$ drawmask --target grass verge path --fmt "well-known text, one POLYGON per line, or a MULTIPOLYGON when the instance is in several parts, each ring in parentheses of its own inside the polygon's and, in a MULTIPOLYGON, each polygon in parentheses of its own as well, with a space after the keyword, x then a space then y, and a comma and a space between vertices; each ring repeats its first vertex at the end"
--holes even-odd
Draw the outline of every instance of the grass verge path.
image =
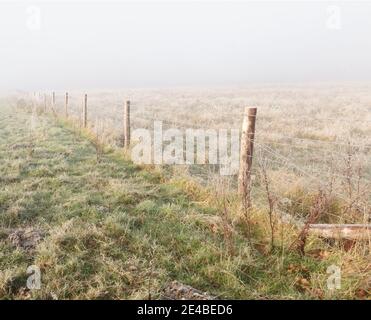
MULTIPOLYGON (((220 240, 191 219, 192 214, 206 214, 212 209, 199 206, 191 200, 183 190, 175 185, 162 183, 161 175, 141 169, 114 153, 104 153, 98 163, 95 149, 89 141, 80 137, 51 118, 13 110, 1 105, 0 117, 0 298, 147 298, 150 293, 153 298, 159 297, 161 289, 169 280, 179 280, 219 294, 225 294, 224 281, 225 276, 219 270, 226 270, 221 265, 225 262, 220 240), (34 247, 24 248, 17 246, 9 240, 9 234, 15 231, 23 232, 30 229, 34 232, 38 232, 42 238, 34 247), (41 290, 26 290, 27 268, 31 264, 41 268, 42 280, 41 290)), ((233 295, 239 296, 238 289, 233 295)))

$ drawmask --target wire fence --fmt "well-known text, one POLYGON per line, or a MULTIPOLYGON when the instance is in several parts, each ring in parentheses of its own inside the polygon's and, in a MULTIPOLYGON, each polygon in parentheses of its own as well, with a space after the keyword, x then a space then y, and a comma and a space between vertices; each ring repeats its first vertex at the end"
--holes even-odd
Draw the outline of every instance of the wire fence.
MULTIPOLYGON (((274 196, 280 199, 290 198, 290 202, 300 206, 304 205, 305 195, 296 199, 289 195, 291 187, 297 184, 299 178, 303 189, 313 193, 326 189, 331 188, 331 193, 346 204, 366 214, 371 214, 370 210, 371 194, 371 167, 370 163, 371 145, 367 137, 360 142, 356 139, 348 137, 326 137, 319 139, 291 135, 287 131, 261 130, 258 122, 254 140, 255 156, 259 158, 254 161, 253 174, 259 175, 259 162, 263 159, 269 167, 269 171, 276 179, 272 184, 277 186, 274 196)), ((180 119, 175 110, 167 110, 167 117, 156 108, 151 112, 141 112, 137 103, 131 102, 130 125, 132 131, 138 128, 153 128, 154 121, 160 121, 164 125, 164 129, 169 128, 202 130, 213 129, 240 129, 240 127, 230 127, 231 123, 242 123, 243 112, 223 113, 214 119, 207 119, 204 123, 193 114, 184 119, 180 119), (233 122, 224 120, 229 120, 233 113, 233 122), (170 119, 172 113, 175 119, 170 119)), ((124 108, 122 103, 116 101, 109 106, 100 104, 99 101, 90 102, 88 97, 87 108, 87 126, 103 139, 107 135, 112 140, 107 143, 119 145, 122 139, 124 118, 124 108)), ((59 115, 66 116, 80 126, 83 126, 84 110, 84 97, 79 98, 69 95, 67 104, 64 96, 57 95, 54 102, 51 95, 46 94, 36 99, 32 98, 33 104, 59 115)), ((284 122, 295 122, 300 126, 303 122, 312 123, 319 121, 331 124, 338 122, 347 124, 356 127, 361 123, 367 128, 371 121, 370 119, 320 117, 316 116, 308 117, 298 116, 290 118, 285 117, 284 122)), ((209 165, 203 165, 204 169, 194 170, 196 176, 208 175, 216 170, 205 169, 209 165)), ((257 113, 257 121, 274 121, 271 115, 257 113)), ((252 190, 256 189, 257 193, 265 194, 266 190, 258 183, 252 182, 252 190)))

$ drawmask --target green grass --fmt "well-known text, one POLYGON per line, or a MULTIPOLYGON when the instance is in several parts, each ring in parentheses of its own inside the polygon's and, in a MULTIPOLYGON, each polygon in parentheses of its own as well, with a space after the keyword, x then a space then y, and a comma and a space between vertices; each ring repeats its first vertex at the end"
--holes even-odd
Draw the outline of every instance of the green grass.
MULTIPOLYGON (((47 116, 34 116, 24 111, 15 111, 5 105, 0 106, 0 299, 7 299, 56 299, 132 299, 152 297, 159 298, 163 287, 170 281, 177 280, 223 298, 247 299, 274 298, 316 298, 312 291, 299 288, 294 284, 301 271, 289 274, 286 269, 292 263, 310 271, 313 288, 324 288, 326 283, 326 269, 328 265, 340 260, 335 257, 329 262, 275 251, 270 254, 263 254, 250 245, 238 226, 232 238, 233 253, 229 252, 223 233, 213 231, 207 221, 220 213, 219 205, 199 200, 206 195, 192 190, 192 186, 178 180, 168 181, 156 170, 143 169, 127 160, 118 151, 106 150, 97 162, 96 150, 89 139, 73 131, 72 127, 47 116), (42 230, 46 237, 31 252, 15 248, 8 239, 9 230, 22 229, 28 227, 42 230), (30 264, 39 266, 42 272, 42 285, 40 290, 26 291, 27 268, 30 264)), ((334 295, 324 293, 329 297, 351 297, 358 279, 349 280, 350 285, 334 295)))

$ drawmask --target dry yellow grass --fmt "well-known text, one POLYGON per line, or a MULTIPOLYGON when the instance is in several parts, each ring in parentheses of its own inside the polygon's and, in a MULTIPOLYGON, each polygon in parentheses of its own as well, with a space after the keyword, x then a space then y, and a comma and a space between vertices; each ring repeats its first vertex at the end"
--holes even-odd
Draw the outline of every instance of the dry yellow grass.
MULTIPOLYGON (((88 91, 88 117, 92 131, 96 133, 104 143, 115 146, 120 145, 123 131, 123 112, 125 100, 131 100, 131 130, 138 128, 152 128, 154 119, 164 121, 164 130, 169 127, 182 129, 191 128, 214 129, 240 129, 244 106, 258 106, 256 134, 254 170, 256 170, 257 157, 266 160, 270 171, 272 188, 279 198, 287 196, 294 185, 305 192, 314 193, 321 189, 331 189, 331 193, 346 202, 356 201, 363 208, 362 219, 366 220, 370 213, 371 155, 370 139, 371 135, 371 85, 345 84, 321 84, 309 86, 300 85, 199 88, 147 89, 131 89, 96 91, 88 91)), ((212 183, 218 171, 209 166, 191 166, 182 170, 200 178, 207 184, 212 183)), ((76 119, 81 118, 84 91, 71 91, 69 107, 70 113, 76 119)), ((57 92, 57 111, 64 113, 64 92, 57 92)), ((261 187, 257 182, 254 186, 258 194, 261 187)))

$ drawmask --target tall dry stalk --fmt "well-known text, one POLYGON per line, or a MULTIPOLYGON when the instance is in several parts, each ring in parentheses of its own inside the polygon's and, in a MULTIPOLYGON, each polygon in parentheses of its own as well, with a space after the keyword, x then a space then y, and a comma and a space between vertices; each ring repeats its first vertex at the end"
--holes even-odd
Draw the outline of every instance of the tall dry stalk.
POLYGON ((270 182, 267 171, 267 162, 264 158, 259 158, 258 165, 259 163, 259 171, 262 182, 263 183, 267 199, 268 205, 268 211, 270 231, 271 245, 271 250, 274 248, 275 240, 276 225, 275 206, 277 202, 277 197, 273 194, 271 189, 270 186, 270 182))
POLYGON ((296 240, 290 246, 289 250, 293 250, 299 252, 303 257, 305 254, 305 247, 307 239, 309 233, 310 225, 316 223, 324 212, 325 212, 328 205, 328 200, 324 192, 320 190, 316 197, 314 204, 311 208, 310 213, 296 240))

